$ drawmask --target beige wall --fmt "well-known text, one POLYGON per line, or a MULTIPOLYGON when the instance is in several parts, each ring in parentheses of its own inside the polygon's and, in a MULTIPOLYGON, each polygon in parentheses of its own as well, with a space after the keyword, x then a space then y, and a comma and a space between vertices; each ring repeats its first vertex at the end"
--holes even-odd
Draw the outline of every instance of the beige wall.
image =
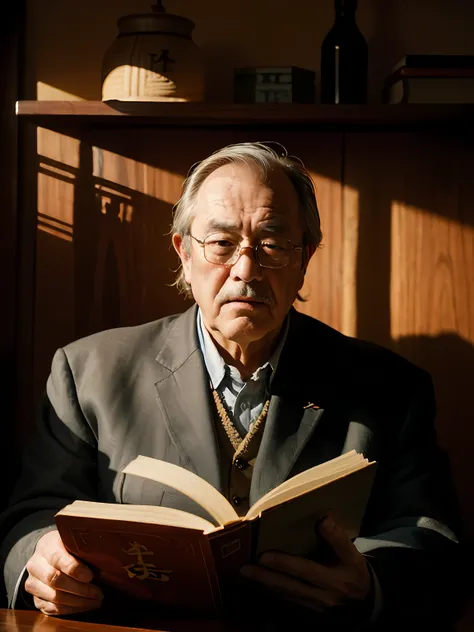
MULTIPOLYGON (((248 65, 295 65, 318 71, 321 43, 333 20, 333 0, 296 0, 292 2, 266 0, 164 0, 167 11, 192 19, 196 24, 194 38, 204 54, 207 71, 207 99, 214 101, 231 101, 233 68, 248 65)), ((116 19, 124 15, 149 11, 152 1, 133 0, 29 0, 29 63, 36 66, 36 79, 56 89, 52 91, 40 85, 38 99, 65 98, 64 92, 85 99, 101 99, 100 67, 103 54, 116 35, 116 19)), ((393 65, 407 52, 447 53, 451 54, 474 53, 472 26, 474 22, 474 3, 470 0, 359 0, 358 23, 369 43, 370 59, 370 100, 379 101, 383 79, 393 65)))

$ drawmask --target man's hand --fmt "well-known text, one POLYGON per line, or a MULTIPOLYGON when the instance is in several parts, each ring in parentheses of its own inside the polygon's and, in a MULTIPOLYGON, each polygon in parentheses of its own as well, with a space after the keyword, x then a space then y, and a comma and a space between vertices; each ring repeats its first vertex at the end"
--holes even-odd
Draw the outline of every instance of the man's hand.
POLYGON ((47 615, 67 615, 99 608, 102 602, 103 595, 100 588, 90 583, 93 577, 92 571, 70 554, 65 548, 57 530, 45 534, 38 542, 35 551, 25 567, 29 574, 25 584, 26 591, 34 596, 34 606, 47 615))
POLYGON ((241 571, 244 576, 259 582, 285 599, 319 612, 325 612, 335 607, 362 602, 368 597, 371 586, 371 575, 364 557, 359 553, 346 533, 329 517, 322 522, 319 531, 334 552, 336 560, 331 565, 325 565, 299 557, 277 552, 267 552, 262 555, 258 565, 244 566, 241 571))

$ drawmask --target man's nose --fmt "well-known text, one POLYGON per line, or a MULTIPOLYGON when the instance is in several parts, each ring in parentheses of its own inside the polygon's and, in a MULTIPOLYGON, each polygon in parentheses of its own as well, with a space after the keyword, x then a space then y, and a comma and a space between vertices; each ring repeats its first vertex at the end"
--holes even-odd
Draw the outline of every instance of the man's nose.
POLYGON ((235 264, 231 267, 230 275, 233 280, 240 280, 247 283, 257 280, 261 280, 263 277, 263 269, 256 261, 254 248, 250 246, 242 246, 239 253, 239 257, 235 264))

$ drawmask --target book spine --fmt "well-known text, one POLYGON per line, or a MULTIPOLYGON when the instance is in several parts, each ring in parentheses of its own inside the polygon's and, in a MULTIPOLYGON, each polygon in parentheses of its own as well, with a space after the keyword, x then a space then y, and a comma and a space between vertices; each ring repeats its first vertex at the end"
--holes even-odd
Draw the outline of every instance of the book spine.
POLYGON ((443 68, 420 68, 402 67, 392 74, 388 76, 384 83, 383 92, 385 102, 387 102, 389 92, 391 87, 400 80, 404 81, 410 78, 422 78, 428 80, 432 78, 461 78, 470 79, 474 78, 474 68, 461 68, 457 69, 443 68))
POLYGON ((248 521, 244 520, 236 524, 234 524, 209 534, 209 543, 212 553, 219 582, 222 599, 225 605, 232 596, 235 600, 235 595, 241 584, 240 570, 242 566, 251 562, 256 545, 255 531, 258 527, 258 520, 248 521))
POLYGON ((474 55, 430 55, 416 55, 408 54, 401 63, 408 68, 445 68, 449 69, 470 68, 474 68, 474 55))

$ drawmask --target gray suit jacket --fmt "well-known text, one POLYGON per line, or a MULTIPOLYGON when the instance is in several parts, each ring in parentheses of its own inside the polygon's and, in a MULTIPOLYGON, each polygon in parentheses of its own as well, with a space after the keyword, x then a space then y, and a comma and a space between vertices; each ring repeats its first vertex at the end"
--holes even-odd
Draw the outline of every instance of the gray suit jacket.
MULTIPOLYGON (((429 375, 386 349, 345 336, 323 324, 292 310, 288 335, 273 382, 270 409, 251 484, 250 504, 289 476, 353 449, 378 462, 376 480, 357 546, 367 556, 380 581, 386 613, 405 612, 425 616, 449 591, 448 572, 456 567, 456 511, 446 455, 437 445, 434 427, 434 397, 429 375), (304 408, 310 402, 320 408, 304 408)), ((0 519, 3 541, 4 576, 11 603, 16 583, 40 536, 54 526, 54 512, 75 499, 170 506, 207 516, 193 501, 161 484, 121 474, 123 466, 139 454, 163 459, 189 468, 225 494, 220 475, 218 443, 216 438, 208 381, 196 334, 196 306, 185 313, 135 327, 105 331, 75 342, 56 352, 39 416, 37 433, 25 453, 23 469, 9 506, 0 519)))

